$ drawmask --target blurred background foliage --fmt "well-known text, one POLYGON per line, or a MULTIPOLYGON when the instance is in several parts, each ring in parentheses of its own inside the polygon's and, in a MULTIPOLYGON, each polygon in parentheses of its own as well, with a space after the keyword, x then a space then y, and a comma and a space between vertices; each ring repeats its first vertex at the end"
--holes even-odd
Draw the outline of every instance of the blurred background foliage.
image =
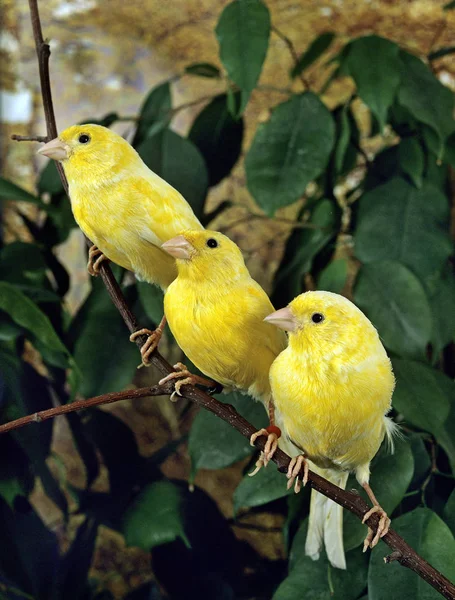
MULTIPOLYGON (((163 13, 151 2, 142 6, 142 24, 134 19, 137 4, 115 5, 109 15, 92 2, 56 3, 51 24, 60 42, 52 50, 82 65, 85 93, 100 91, 89 42, 77 45, 65 16, 72 15, 72 25, 89 34, 94 23, 101 23, 111 36, 125 31, 147 40, 145 18, 158 16, 151 42, 182 48, 181 32, 202 23, 211 52, 187 41, 173 71, 146 91, 138 107, 126 97, 110 104, 97 99, 96 113, 81 115, 81 87, 77 86, 78 107, 66 106, 65 121, 97 122, 123 133, 150 167, 182 192, 204 224, 227 233, 241 246, 253 275, 264 285, 278 309, 306 289, 326 289, 349 296, 372 319, 392 359, 398 383, 393 399, 394 415, 405 433, 392 457, 382 448, 372 466, 372 484, 398 532, 438 569, 454 579, 455 449, 455 288, 453 256, 453 216, 455 141, 451 48, 446 33, 454 23, 452 3, 408 2, 407 20, 423 23, 408 36, 390 26, 397 23, 396 4, 383 3, 380 22, 374 8, 306 3, 292 11, 288 5, 257 0, 237 0, 231 3, 191 6, 184 20, 162 31, 163 13), (302 37, 294 30, 299 18, 311 29, 302 37), (308 16, 311 6, 319 11, 318 23, 308 16), (184 90, 196 90, 196 98, 184 99, 184 90)), ((172 404, 165 398, 122 403, 25 428, 0 437, 0 598, 32 598, 36 600, 202 598, 293 600, 299 598, 437 598, 437 593, 397 564, 384 565, 382 543, 366 556, 360 551, 365 529, 351 514, 344 514, 348 571, 333 570, 324 557, 315 563, 303 555, 310 490, 296 496, 286 492, 284 477, 271 466, 252 479, 246 477, 255 457, 247 441, 219 419, 182 401, 172 404)), ((17 149, 9 150, 0 187, 4 224, 0 257, 0 416, 3 422, 74 399, 156 382, 154 369, 137 371, 138 353, 99 279, 88 279, 82 268, 84 247, 53 163, 41 166, 34 182, 17 164, 17 149)), ((162 315, 162 293, 113 266, 129 303, 142 325, 151 327, 162 315)), ((242 395, 221 396, 259 428, 267 419, 262 407, 242 395)), ((183 358, 168 332, 161 351, 171 362, 183 358)), ((107 87, 122 97, 122 80, 113 73, 107 87)), ((58 69, 53 82, 57 108, 62 105, 58 69)), ((26 132, 12 118, 5 131, 26 132)), ((18 2, 19 21, 28 19, 22 3, 18 2)), ((11 25, 15 13, 8 2, 7 21, 11 25)), ((2 79, 7 88, 11 83, 6 70, 2 79)), ((139 51, 122 58, 142 59, 139 51)), ((134 61, 123 69, 138 72, 134 61)))

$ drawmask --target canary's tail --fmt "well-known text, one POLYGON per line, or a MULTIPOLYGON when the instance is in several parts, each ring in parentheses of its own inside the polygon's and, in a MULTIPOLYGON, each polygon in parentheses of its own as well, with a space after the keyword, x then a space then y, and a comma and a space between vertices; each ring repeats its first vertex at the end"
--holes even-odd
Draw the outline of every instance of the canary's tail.
MULTIPOLYGON (((323 495, 312 489, 311 494, 309 523, 305 549, 305 553, 310 556, 313 560, 317 560, 324 541, 325 547, 328 559, 333 566, 342 569, 346 569, 346 563, 343 542, 343 520, 342 507, 323 495)), ((312 463, 311 468, 339 487, 345 489, 348 476, 348 472, 340 472, 329 470, 315 468, 312 463)))

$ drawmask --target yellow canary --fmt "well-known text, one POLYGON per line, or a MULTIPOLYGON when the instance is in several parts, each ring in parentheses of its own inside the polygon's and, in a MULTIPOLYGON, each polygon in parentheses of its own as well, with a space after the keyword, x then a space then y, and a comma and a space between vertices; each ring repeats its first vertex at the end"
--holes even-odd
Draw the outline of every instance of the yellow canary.
MULTIPOLYGON (((268 437, 264 463, 268 462, 276 446, 276 431, 273 427, 274 418, 269 377, 269 370, 273 361, 286 345, 286 335, 263 320, 274 309, 267 295, 260 285, 252 279, 237 245, 220 232, 205 231, 187 231, 162 245, 163 249, 176 258, 178 276, 167 289, 164 300, 165 315, 175 339, 188 358, 206 375, 227 387, 246 392, 269 408, 269 415, 272 428, 259 433, 268 437)), ((176 393, 184 383, 198 383, 185 369, 178 376, 186 378, 176 384, 176 393)), ((170 379, 178 374, 171 374, 170 379)))
MULTIPOLYGON (((69 186, 69 193, 73 214, 80 228, 104 256, 136 274, 138 279, 157 284, 164 290, 176 276, 175 261, 160 248, 161 244, 186 229, 202 229, 202 226, 183 196, 169 184, 149 169, 132 146, 120 136, 103 126, 88 124, 69 127, 56 138, 43 146, 38 152, 62 163, 69 186)), ((93 249, 92 258, 99 254, 93 249)))
MULTIPOLYGON (((373 546, 388 531, 390 520, 380 506, 369 485, 370 464, 386 434, 390 441, 397 427, 386 415, 390 408, 395 382, 390 361, 382 345, 376 330, 366 316, 348 299, 333 293, 318 291, 301 294, 286 307, 268 316, 265 321, 289 332, 289 345, 275 360, 270 371, 271 388, 283 432, 304 454, 291 462, 287 476, 292 484, 307 457, 316 467, 317 472, 344 489, 349 472, 354 471, 358 481, 364 488, 373 504, 364 521, 375 511, 380 514, 380 523, 375 536, 370 529, 363 547, 373 546)), ((342 508, 313 489, 311 499, 308 533, 306 543, 306 554, 317 560, 323 541, 330 563, 339 568, 346 568, 342 530, 342 508)))

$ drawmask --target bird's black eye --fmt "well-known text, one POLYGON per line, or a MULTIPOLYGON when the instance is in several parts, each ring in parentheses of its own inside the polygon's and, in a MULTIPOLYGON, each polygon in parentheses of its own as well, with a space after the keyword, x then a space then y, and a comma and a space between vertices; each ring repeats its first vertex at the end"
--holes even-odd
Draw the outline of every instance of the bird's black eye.
POLYGON ((319 323, 323 321, 324 319, 324 315, 320 313, 314 313, 311 318, 314 323, 319 323))
POLYGON ((218 242, 213 238, 211 238, 207 240, 207 246, 210 248, 216 248, 218 246, 218 242))
POLYGON ((81 134, 78 139, 79 143, 83 144, 87 144, 90 140, 91 139, 89 135, 87 134, 81 134))

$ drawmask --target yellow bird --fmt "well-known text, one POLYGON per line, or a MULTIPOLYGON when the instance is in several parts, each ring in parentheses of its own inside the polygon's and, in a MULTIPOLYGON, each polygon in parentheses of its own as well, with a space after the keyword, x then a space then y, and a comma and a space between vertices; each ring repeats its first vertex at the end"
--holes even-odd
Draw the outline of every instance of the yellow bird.
MULTIPOLYGON (((267 464, 274 452, 280 432, 274 425, 274 416, 269 377, 270 366, 277 356, 286 347, 286 335, 263 320, 274 309, 267 295, 260 285, 251 278, 240 250, 236 244, 221 233, 206 230, 201 231, 187 231, 163 244, 162 248, 176 259, 178 275, 166 291, 164 301, 165 314, 171 330, 178 344, 186 355, 204 374, 227 387, 248 393, 254 398, 261 401, 269 411, 270 427, 254 434, 252 443, 258 435, 267 435, 267 444, 260 464, 267 464)), ((184 378, 176 383, 176 394, 184 384, 200 382, 181 365, 177 365, 181 372, 171 374, 160 383, 180 376, 184 378)))
MULTIPOLYGON (((56 138, 42 146, 38 153, 61 162, 69 185, 69 194, 73 213, 76 221, 84 233, 95 244, 90 248, 88 270, 93 275, 97 274, 101 261, 106 258, 135 273, 138 279, 159 285, 164 291, 175 278, 177 273, 174 259, 160 248, 161 244, 186 229, 204 229, 182 195, 169 184, 148 168, 133 147, 119 135, 102 126, 88 124, 69 127, 56 138)), ((132 339, 141 333, 149 333, 148 345, 142 348, 144 362, 156 346, 164 324, 163 320, 156 333, 146 330, 133 334, 132 339)))
MULTIPOLYGON (((295 483, 298 492, 300 483, 297 477, 303 463, 307 469, 306 457, 316 466, 317 472, 344 489, 350 471, 354 471, 358 481, 366 491, 374 507, 365 516, 364 521, 374 512, 380 513, 380 522, 376 534, 369 530, 364 545, 364 550, 377 544, 379 538, 387 533, 390 521, 369 486, 370 464, 386 435, 391 443, 397 427, 386 415, 390 409, 395 382, 390 361, 383 347, 376 330, 366 316, 352 303, 344 297, 330 292, 318 291, 301 294, 286 307, 267 316, 265 321, 289 332, 289 345, 275 360, 270 371, 271 388, 283 432, 304 454, 292 460, 288 472, 289 484, 295 483)), ((324 542, 329 561, 338 568, 346 568, 342 529, 342 508, 324 496, 312 490, 309 523, 305 553, 316 560, 324 542)))

